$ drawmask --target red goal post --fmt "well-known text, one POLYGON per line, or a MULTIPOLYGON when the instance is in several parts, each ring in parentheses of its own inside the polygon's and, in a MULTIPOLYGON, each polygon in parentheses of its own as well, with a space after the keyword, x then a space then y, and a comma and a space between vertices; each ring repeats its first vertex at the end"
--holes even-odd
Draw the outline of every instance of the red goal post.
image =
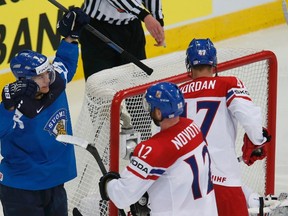
MULTIPOLYGON (((102 71, 92 76, 87 80, 85 96, 81 112, 74 131, 76 135, 85 138, 99 150, 107 170, 120 171, 130 162, 123 160, 120 155, 120 139, 119 135, 121 128, 120 110, 124 103, 128 112, 131 116, 131 122, 135 129, 141 133, 141 140, 149 139, 154 130, 149 115, 142 110, 142 96, 145 91, 151 84, 161 81, 169 81, 178 84, 182 83, 190 79, 187 75, 184 62, 185 56, 185 52, 178 52, 155 58, 145 60, 144 63, 155 70, 151 76, 148 76, 131 64, 126 65, 102 71)), ((218 64, 217 69, 219 76, 234 75, 243 81, 247 87, 255 104, 261 107, 264 121, 263 125, 267 127, 273 137, 269 145, 267 159, 259 161, 249 167, 242 163, 241 167, 243 170, 243 182, 261 195, 270 194, 274 194, 275 160, 276 120, 277 86, 277 60, 275 54, 270 51, 240 50, 229 49, 220 49, 218 52, 218 64)), ((69 203, 85 212, 89 208, 79 199, 92 194, 99 194, 97 186, 101 173, 94 162, 86 157, 85 154, 76 149, 76 153, 78 170, 78 175, 77 179, 67 186, 69 203), (93 163, 93 170, 89 171, 89 166, 93 163)), ((237 141, 237 153, 240 157, 244 130, 239 126, 237 141)), ((117 210, 114 205, 109 205, 109 208, 103 208, 98 210, 104 215, 117 215, 117 210)))

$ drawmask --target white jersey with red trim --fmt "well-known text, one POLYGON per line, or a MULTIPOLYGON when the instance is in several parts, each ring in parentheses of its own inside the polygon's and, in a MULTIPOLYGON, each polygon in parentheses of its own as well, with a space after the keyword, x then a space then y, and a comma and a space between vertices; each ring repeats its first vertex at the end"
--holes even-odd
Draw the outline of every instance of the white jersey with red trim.
POLYGON ((217 211, 214 191, 211 179, 211 175, 210 166, 211 162, 205 141, 203 140, 203 136, 198 126, 196 126, 192 120, 185 118, 180 118, 180 121, 175 125, 167 129, 156 134, 148 140, 144 141, 137 145, 131 159, 130 163, 121 174, 121 178, 109 181, 107 185, 107 192, 109 197, 118 208, 124 208, 138 201, 147 190, 149 196, 149 203, 148 205, 151 210, 151 216, 200 216, 218 216, 217 211))
POLYGON ((186 105, 185 111, 186 117, 191 118, 199 125, 203 134, 206 139, 212 162, 212 183, 227 186, 241 186, 241 174, 239 162, 238 163, 235 147, 235 143, 237 132, 237 123, 239 122, 243 127, 253 143, 259 145, 264 142, 262 131, 262 122, 261 109, 255 105, 252 101, 248 91, 242 81, 235 77, 204 77, 198 78, 183 84, 180 87, 185 99, 186 105))

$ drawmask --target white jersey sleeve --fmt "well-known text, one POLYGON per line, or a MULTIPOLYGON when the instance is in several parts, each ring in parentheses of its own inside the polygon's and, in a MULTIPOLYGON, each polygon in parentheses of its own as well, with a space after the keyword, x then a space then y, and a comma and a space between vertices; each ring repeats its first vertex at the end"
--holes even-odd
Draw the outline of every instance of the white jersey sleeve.
POLYGON ((261 108, 257 106, 251 101, 242 99, 243 98, 235 98, 231 103, 228 108, 229 110, 232 114, 238 121, 242 127, 243 127, 249 138, 255 145, 260 145, 266 141, 262 133, 262 123, 261 108))

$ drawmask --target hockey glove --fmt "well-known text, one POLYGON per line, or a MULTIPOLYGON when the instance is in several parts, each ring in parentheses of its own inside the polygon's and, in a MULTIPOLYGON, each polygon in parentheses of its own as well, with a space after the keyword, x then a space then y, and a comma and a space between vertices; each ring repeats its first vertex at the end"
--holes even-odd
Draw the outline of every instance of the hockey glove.
POLYGON ((57 23, 57 28, 59 32, 63 37, 67 37, 70 36, 71 38, 78 39, 81 30, 85 25, 89 23, 90 19, 90 17, 78 7, 74 7, 76 8, 73 8, 66 13, 64 15, 61 20, 57 23))
POLYGON ((132 216, 148 216, 150 215, 150 211, 151 211, 148 206, 148 199, 149 197, 147 191, 139 200, 139 201, 134 204, 130 205, 130 211, 132 216))
POLYGON ((243 156, 242 154, 243 160, 248 166, 252 165, 255 161, 264 159, 265 158, 267 154, 267 150, 266 143, 270 142, 271 138, 271 136, 266 128, 263 128, 263 135, 266 139, 266 141, 264 144, 260 145, 254 145, 248 137, 246 133, 245 134, 243 140, 244 144, 243 144, 242 148, 243 156))
POLYGON ((106 189, 106 185, 110 180, 115 179, 119 179, 120 177, 119 173, 113 172, 108 172, 100 178, 99 185, 99 189, 102 200, 110 201, 109 200, 111 199, 108 196, 106 189))
POLYGON ((13 107, 17 107, 16 106, 19 102, 23 96, 27 96, 32 98, 36 96, 35 95, 39 88, 36 82, 30 79, 25 79, 23 80, 18 80, 12 83, 8 84, 3 88, 2 95, 2 99, 5 109, 9 110, 13 107))

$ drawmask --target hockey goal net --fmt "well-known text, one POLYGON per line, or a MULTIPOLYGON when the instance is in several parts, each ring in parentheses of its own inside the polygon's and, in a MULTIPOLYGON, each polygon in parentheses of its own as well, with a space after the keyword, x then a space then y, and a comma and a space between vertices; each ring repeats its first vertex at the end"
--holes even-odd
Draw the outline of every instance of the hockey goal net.
MULTIPOLYGON (((130 162, 123 159, 120 154, 119 135, 121 129, 120 108, 124 105, 129 113, 133 127, 141 134, 141 140, 147 140, 154 132, 154 127, 150 119, 149 114, 144 112, 142 108, 142 96, 148 86, 161 80, 170 81, 179 84, 188 80, 184 61, 186 52, 177 52, 167 55, 142 61, 155 70, 150 77, 133 64, 129 64, 110 69, 104 70, 91 76, 87 81, 82 109, 74 129, 74 135, 85 139, 98 149, 107 170, 120 171, 130 162)), ((275 138, 276 115, 277 59, 271 51, 259 51, 243 49, 218 49, 218 72, 220 76, 235 75, 244 81, 255 103, 262 108, 264 122, 263 126, 267 127, 273 136, 269 147, 268 157, 264 160, 255 162, 251 168, 241 163, 243 171, 243 182, 261 195, 274 193, 275 138)), ((75 146, 77 159, 78 177, 66 185, 68 195, 69 209, 70 215, 75 206, 84 216, 101 215, 118 215, 115 206, 101 201, 98 186, 99 179, 102 175, 96 161, 86 150, 75 146)), ((237 153, 240 157, 244 130, 239 125, 237 141, 237 153)))

